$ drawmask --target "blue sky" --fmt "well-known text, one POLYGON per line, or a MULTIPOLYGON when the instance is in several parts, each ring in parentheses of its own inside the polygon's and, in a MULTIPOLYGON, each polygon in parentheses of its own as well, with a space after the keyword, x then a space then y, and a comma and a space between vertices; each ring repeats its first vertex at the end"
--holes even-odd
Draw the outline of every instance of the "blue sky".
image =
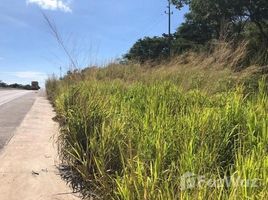
MULTIPOLYGON (((59 74, 59 67, 62 66, 64 72, 68 69, 68 59, 61 49, 52 35, 42 15, 43 11, 55 24, 68 49, 78 61, 79 67, 83 67, 96 64, 101 65, 106 64, 126 53, 136 40, 145 36, 151 36, 160 35, 167 32, 167 17, 164 11, 166 10, 167 0, 95 0, 0 0, 0 80, 10 83, 16 82, 24 84, 28 83, 32 80, 38 80, 42 84, 47 76, 52 73, 59 74)), ((183 16, 187 10, 186 8, 180 11, 173 8, 174 14, 172 17, 172 31, 174 31, 183 20, 183 16)))

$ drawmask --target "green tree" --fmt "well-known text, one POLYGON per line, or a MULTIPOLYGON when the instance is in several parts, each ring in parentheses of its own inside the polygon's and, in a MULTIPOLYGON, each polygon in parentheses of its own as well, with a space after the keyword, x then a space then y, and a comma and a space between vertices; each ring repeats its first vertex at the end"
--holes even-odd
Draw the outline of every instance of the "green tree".
POLYGON ((189 23, 186 25, 191 25, 190 27, 192 30, 194 24, 201 24, 207 28, 213 29, 215 33, 213 36, 218 39, 224 35, 230 37, 241 34, 244 30, 247 23, 254 23, 259 31, 259 33, 263 40, 267 41, 268 35, 266 30, 268 26, 268 1, 266 0, 206 0, 173 0, 174 5, 179 9, 186 4, 189 5, 191 18, 185 16, 189 23))
POLYGON ((266 44, 268 44, 268 5, 268 1, 266 0, 256 0, 254 1, 243 1, 244 10, 243 11, 243 15, 249 18, 251 22, 252 22, 256 25, 259 30, 260 35, 261 35, 265 42, 267 42, 266 44))
POLYGON ((134 60, 138 61, 142 63, 149 60, 155 60, 159 58, 164 58, 168 57, 169 53, 169 42, 167 37, 154 37, 152 38, 148 37, 143 38, 145 39, 141 39, 136 42, 130 50, 125 56, 128 60, 134 60))
POLYGON ((181 25, 177 30, 177 31, 175 34, 176 38, 182 38, 193 42, 197 44, 204 44, 215 36, 215 30, 210 26, 206 23, 200 20, 196 21, 198 20, 193 19, 193 17, 191 13, 189 13, 185 15, 186 21, 183 23, 181 25))

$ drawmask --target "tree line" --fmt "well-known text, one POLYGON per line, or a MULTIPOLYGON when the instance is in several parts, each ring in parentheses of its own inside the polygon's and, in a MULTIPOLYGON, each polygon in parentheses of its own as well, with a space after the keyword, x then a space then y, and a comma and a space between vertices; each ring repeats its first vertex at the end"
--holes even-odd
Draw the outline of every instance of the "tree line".
MULTIPOLYGON (((140 62, 145 62, 149 60, 154 60, 168 58, 171 50, 172 55, 178 55, 190 50, 193 51, 208 51, 213 43, 216 41, 222 41, 230 43, 235 49, 243 41, 247 41, 247 47, 248 57, 256 60, 258 56, 258 64, 263 65, 268 64, 268 0, 184 0, 171 0, 178 10, 185 6, 189 6, 189 11, 185 16, 185 21, 179 26, 174 34, 170 37, 164 33, 161 37, 146 37, 137 41, 124 57, 128 60, 134 60, 140 62)), ((247 63, 250 64, 250 58, 247 63)))
POLYGON ((20 89, 31 90, 33 89, 31 85, 27 84, 29 85, 24 85, 16 83, 12 84, 8 84, 0 80, 0 88, 5 88, 20 89))

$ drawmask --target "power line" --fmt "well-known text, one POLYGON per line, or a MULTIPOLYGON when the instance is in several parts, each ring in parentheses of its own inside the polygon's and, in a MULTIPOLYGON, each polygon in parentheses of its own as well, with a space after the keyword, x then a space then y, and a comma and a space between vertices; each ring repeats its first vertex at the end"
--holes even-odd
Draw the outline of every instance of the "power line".
POLYGON ((151 32, 153 29, 154 28, 161 23, 163 23, 161 22, 165 19, 163 19, 163 15, 161 15, 161 16, 150 23, 148 23, 148 24, 142 32, 144 34, 141 34, 139 31, 140 35, 144 35, 145 35, 151 32))

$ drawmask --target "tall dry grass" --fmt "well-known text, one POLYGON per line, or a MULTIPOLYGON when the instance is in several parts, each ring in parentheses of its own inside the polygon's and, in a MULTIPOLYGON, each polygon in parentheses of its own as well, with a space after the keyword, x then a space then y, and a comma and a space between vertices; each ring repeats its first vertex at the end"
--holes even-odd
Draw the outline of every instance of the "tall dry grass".
POLYGON ((233 91, 210 95, 197 89, 185 91, 170 81, 160 82, 156 81, 146 85, 135 83, 127 86, 117 81, 111 82, 85 81, 59 93, 55 101, 58 113, 63 121, 59 140, 60 154, 62 158, 80 178, 83 190, 88 195, 97 199, 216 199, 249 199, 258 196, 258 199, 265 199, 267 195, 267 175, 268 159, 266 151, 268 132, 267 128, 268 120, 268 101, 263 82, 260 82, 260 90, 253 96, 244 95, 243 88, 238 87, 233 91), (187 189, 182 188, 183 181, 182 177, 187 171, 197 175, 204 176, 208 179, 218 180, 223 178, 234 180, 238 177, 243 180, 259 180, 257 187, 246 187, 246 185, 235 185, 219 187, 210 187, 206 184, 187 189))
POLYGON ((103 68, 93 67, 75 71, 59 81, 53 77, 47 81, 47 91, 55 105, 56 110, 61 123, 61 131, 58 141, 60 157, 68 168, 65 178, 71 181, 73 187, 83 193, 87 197, 91 197, 95 199, 158 200, 193 199, 266 199, 268 192, 267 180, 268 168, 267 144, 268 134, 268 100, 266 78, 260 79, 262 70, 254 66, 238 72, 233 72, 233 66, 237 65, 244 54, 244 46, 234 52, 228 50, 228 45, 221 44, 211 57, 203 54, 188 53, 180 56, 166 63, 138 65, 133 63, 123 64, 111 64, 103 68))

